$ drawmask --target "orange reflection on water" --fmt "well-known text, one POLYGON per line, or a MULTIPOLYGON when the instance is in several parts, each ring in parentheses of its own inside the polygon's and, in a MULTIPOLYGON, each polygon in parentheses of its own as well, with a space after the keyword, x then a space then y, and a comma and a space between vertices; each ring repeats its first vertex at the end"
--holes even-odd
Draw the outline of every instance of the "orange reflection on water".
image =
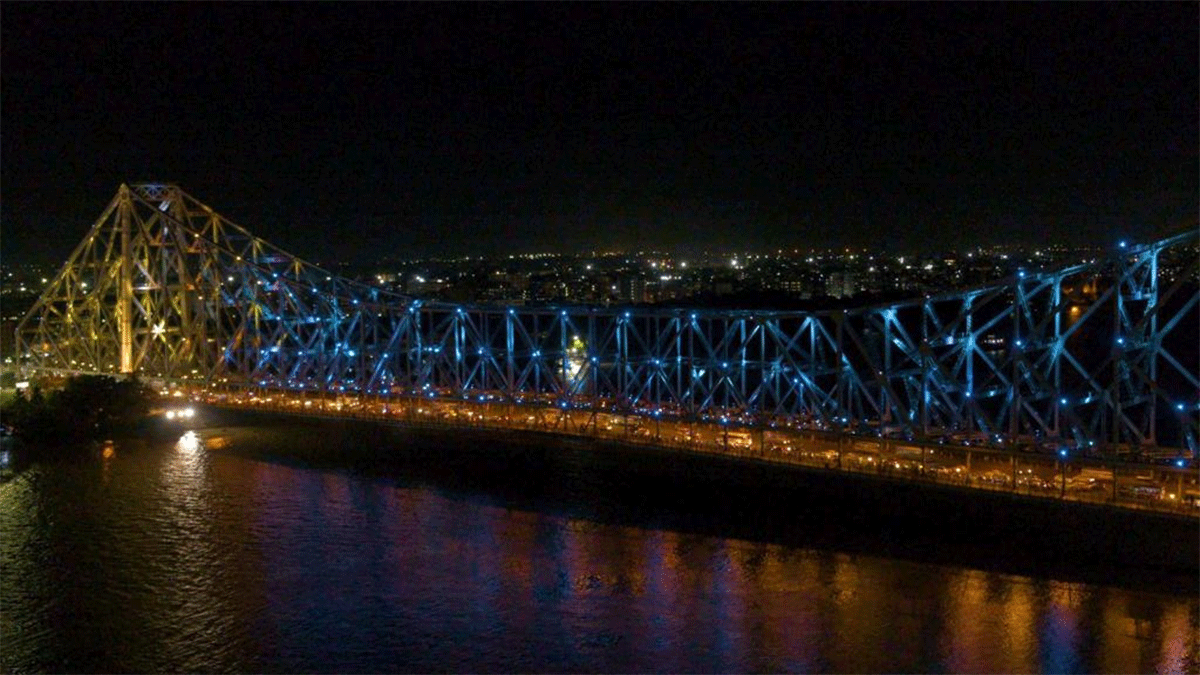
MULTIPOLYGON (((1167 610, 1161 620, 1162 630, 1160 655, 1156 660, 1158 673, 1182 673, 1187 671, 1189 651, 1196 649, 1196 639, 1198 628, 1196 621, 1196 613, 1189 613, 1183 606, 1175 606, 1167 610)), ((1194 664, 1197 656, 1194 652, 1191 656, 1194 664)))
MULTIPOLYGON (((997 669, 997 664, 989 662, 989 649, 998 633, 992 609, 987 602, 986 574, 976 570, 951 571, 946 590, 947 596, 945 632, 943 639, 943 650, 946 669, 955 672, 978 672, 997 669)), ((1005 664, 999 669, 1016 672, 1005 664)))
POLYGON ((1037 618, 1035 606, 1036 597, 1033 585, 1021 579, 1011 578, 1006 585, 1007 593, 1003 603, 1003 611, 1000 615, 1000 631, 998 637, 1006 645, 1008 653, 1013 657, 1013 672, 1032 672, 1037 670, 1033 657, 1037 647, 1037 618))
POLYGON ((614 523, 548 509, 507 507, 501 500, 319 471, 256 463, 254 469, 219 472, 221 484, 240 479, 256 497, 247 518, 270 521, 262 530, 278 542, 306 536, 322 543, 302 550, 323 553, 323 559, 278 560, 290 551, 277 543, 265 546, 267 568, 294 566, 317 575, 327 565, 334 580, 348 568, 362 574, 378 561, 388 572, 365 580, 376 608, 419 606, 443 626, 486 626, 485 634, 464 633, 466 640, 508 635, 514 643, 563 641, 595 658, 629 659, 593 662, 598 670, 696 671, 700 664, 711 671, 953 672, 1025 672, 1090 669, 1109 672, 1188 671, 1196 665, 1196 603, 1185 599, 861 555, 614 523), (303 518, 289 511, 288 500, 304 505, 303 518), (338 562, 339 556, 360 563, 351 569, 338 562), (334 533, 350 540, 329 546, 334 533))
POLYGON ((226 436, 206 436, 204 438, 204 444, 207 449, 212 450, 219 450, 224 449, 229 446, 229 438, 226 436))

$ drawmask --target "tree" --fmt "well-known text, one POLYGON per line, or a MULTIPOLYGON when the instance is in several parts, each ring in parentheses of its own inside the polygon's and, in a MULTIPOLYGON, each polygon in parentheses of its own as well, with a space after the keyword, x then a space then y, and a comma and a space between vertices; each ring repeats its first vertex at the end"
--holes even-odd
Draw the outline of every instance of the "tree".
POLYGON ((63 388, 47 396, 36 386, 28 398, 19 397, 1 411, 0 415, 23 436, 51 441, 65 441, 98 438, 130 431, 149 413, 152 393, 134 377, 119 381, 112 377, 99 375, 83 375, 68 379, 63 388))

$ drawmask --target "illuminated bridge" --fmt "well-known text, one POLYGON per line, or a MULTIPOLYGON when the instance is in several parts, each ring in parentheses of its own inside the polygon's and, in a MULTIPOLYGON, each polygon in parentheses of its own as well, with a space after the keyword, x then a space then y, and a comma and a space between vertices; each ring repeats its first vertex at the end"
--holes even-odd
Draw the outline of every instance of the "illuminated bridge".
POLYGON ((660 423, 710 423, 737 430, 798 429, 843 436, 1002 449, 1076 457, 1159 456, 1183 467, 1196 459, 1200 407, 1197 231, 1193 229, 1152 243, 1122 244, 1102 259, 1049 271, 1027 270, 999 283, 875 307, 814 312, 592 307, 485 307, 426 302, 334 275, 260 240, 173 185, 123 185, 16 330, 20 364, 30 374, 136 373, 149 380, 217 391, 400 404, 486 401, 521 410, 599 415, 615 414, 660 423))

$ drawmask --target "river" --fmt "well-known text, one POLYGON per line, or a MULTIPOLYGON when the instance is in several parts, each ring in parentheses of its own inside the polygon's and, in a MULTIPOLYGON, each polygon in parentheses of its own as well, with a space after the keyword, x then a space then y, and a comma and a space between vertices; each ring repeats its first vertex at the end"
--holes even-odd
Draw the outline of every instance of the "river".
POLYGON ((389 436, 386 451, 405 460, 380 469, 375 463, 303 460, 288 448, 335 447, 351 453, 373 435, 339 428, 275 423, 207 428, 169 440, 120 442, 66 459, 34 463, 0 486, 0 665, 5 672, 496 672, 1197 672, 1198 595, 1047 578, 872 554, 871 550, 755 535, 735 506, 704 510, 694 496, 653 497, 636 478, 638 458, 615 461, 579 447, 523 453, 463 447, 451 437, 411 448, 389 436))

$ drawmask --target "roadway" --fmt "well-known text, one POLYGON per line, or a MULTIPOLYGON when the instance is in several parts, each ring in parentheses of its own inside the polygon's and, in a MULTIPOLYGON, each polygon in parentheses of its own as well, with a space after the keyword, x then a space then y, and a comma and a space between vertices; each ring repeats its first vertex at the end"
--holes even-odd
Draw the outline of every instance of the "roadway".
POLYGON ((210 405, 322 417, 363 419, 430 427, 462 427, 583 436, 611 442, 657 447, 824 470, 872 474, 883 478, 1012 493, 1039 498, 1085 502, 1127 508, 1200 515, 1200 477, 1193 468, 1076 458, 1065 461, 1053 456, 997 449, 953 446, 890 439, 843 435, 819 430, 744 427, 714 422, 668 419, 611 412, 509 403, 505 401, 407 397, 324 397, 311 393, 197 390, 187 396, 210 405))

